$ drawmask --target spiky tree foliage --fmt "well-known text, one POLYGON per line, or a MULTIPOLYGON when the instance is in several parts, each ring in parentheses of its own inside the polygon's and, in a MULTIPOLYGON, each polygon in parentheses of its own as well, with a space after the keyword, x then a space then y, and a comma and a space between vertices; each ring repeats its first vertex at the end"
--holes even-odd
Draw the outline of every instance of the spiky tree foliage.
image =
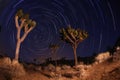
POLYGON ((65 41, 65 42, 70 44, 72 47, 74 52, 75 66, 76 66, 78 62, 77 61, 77 57, 76 50, 80 42, 81 42, 88 37, 88 33, 86 31, 82 30, 78 29, 80 28, 76 29, 72 28, 70 25, 66 28, 64 28, 60 29, 60 36, 61 40, 65 41))
POLYGON ((21 9, 17 11, 14 18, 15 18, 15 24, 17 31, 17 41, 15 55, 15 60, 17 60, 18 62, 19 56, 19 51, 21 43, 22 43, 27 36, 28 34, 29 33, 34 29, 36 25, 36 21, 29 19, 29 14, 27 14, 23 13, 23 10, 21 9), (22 36, 21 35, 21 31, 24 30, 24 32, 22 36))
POLYGON ((55 61, 55 65, 57 66, 57 62, 56 59, 57 55, 56 57, 57 54, 56 53, 59 47, 59 45, 57 44, 51 44, 50 43, 49 48, 51 51, 51 53, 55 61))

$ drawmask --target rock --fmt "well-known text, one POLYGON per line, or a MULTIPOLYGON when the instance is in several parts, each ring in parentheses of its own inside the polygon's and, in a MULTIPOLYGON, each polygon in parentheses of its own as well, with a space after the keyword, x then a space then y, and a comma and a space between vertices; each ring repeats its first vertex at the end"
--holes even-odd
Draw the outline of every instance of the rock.
POLYGON ((57 72, 60 72, 61 68, 62 67, 57 66, 56 69, 57 72))
POLYGON ((120 51, 116 51, 113 55, 113 61, 120 61, 120 51))
POLYGON ((46 68, 45 66, 45 70, 54 72, 55 70, 55 66, 51 64, 49 64, 46 68))
POLYGON ((61 75, 68 78, 72 78, 73 76, 72 72, 67 72, 61 75))
POLYGON ((7 65, 11 64, 11 59, 7 57, 4 57, 4 58, 0 60, 2 62, 0 63, 9 64, 7 65))
POLYGON ((71 67, 72 66, 64 65, 62 67, 63 70, 70 69, 71 67))
POLYGON ((3 57, 5 58, 0 59, 0 67, 9 68, 11 65, 11 59, 7 57, 3 57))
POLYGON ((103 53, 97 54, 99 55, 95 58, 98 63, 100 63, 108 59, 109 57, 110 59, 110 53, 109 52, 105 52, 103 53))
POLYGON ((55 73, 53 72, 51 72, 50 75, 51 77, 55 77, 55 73))
POLYGON ((91 65, 86 65, 85 64, 84 69, 87 70, 93 66, 91 65))
POLYGON ((120 46, 117 46, 116 49, 116 51, 119 51, 120 50, 120 46))
POLYGON ((82 65, 78 65, 73 68, 77 70, 79 71, 79 70, 84 68, 84 65, 80 64, 82 65))
POLYGON ((94 63, 95 65, 99 64, 96 60, 94 63))

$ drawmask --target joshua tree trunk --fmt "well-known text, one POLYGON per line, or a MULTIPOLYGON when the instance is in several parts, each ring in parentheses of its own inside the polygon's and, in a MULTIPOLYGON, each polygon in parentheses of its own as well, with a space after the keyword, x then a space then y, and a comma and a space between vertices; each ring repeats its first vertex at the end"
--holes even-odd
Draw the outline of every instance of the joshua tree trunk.
POLYGON ((75 65, 76 67, 78 63, 77 59, 76 48, 77 50, 76 43, 73 47, 74 57, 75 65))
POLYGON ((16 49, 15 56, 15 60, 17 60, 18 62, 19 58, 19 52, 21 43, 22 43, 28 34, 29 32, 24 33, 24 34, 20 39, 20 32, 18 32, 22 29, 18 28, 17 39, 16 49))
POLYGON ((20 44, 21 44, 20 40, 17 41, 17 42, 15 55, 15 60, 18 61, 19 57, 20 44))
MULTIPOLYGON (((19 57, 20 43, 21 45, 20 35, 21 31, 20 33, 21 29, 20 27, 17 27, 17 40, 16 47, 15 56, 15 60, 18 61, 19 57)), ((17 24, 16 26, 18 26, 17 24)))

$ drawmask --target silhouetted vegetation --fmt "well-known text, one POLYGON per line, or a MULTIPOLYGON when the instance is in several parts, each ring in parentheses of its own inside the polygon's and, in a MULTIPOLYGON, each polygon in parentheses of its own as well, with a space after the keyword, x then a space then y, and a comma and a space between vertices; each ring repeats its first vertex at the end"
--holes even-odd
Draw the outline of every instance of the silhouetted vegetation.
MULTIPOLYGON (((91 64, 95 62, 95 57, 98 55, 92 55, 94 56, 86 57, 79 57, 81 56, 77 57, 78 61, 78 62, 82 62, 87 65, 91 64)), ((57 64, 57 65, 62 66, 63 65, 67 65, 74 66, 74 60, 70 59, 66 59, 65 57, 60 58, 62 59, 56 60, 57 64)), ((56 65, 54 64, 56 64, 54 60, 51 59, 51 57, 49 58, 47 58, 45 63, 41 64, 42 66, 45 65, 43 66, 50 64, 56 65)))
POLYGON ((80 61, 87 65, 91 64, 95 62, 95 56, 92 56, 88 57, 78 57, 78 61, 80 61))
POLYGON ((108 52, 109 50, 110 54, 110 55, 114 55, 112 54, 116 51, 115 47, 112 47, 108 46, 107 49, 108 52))
POLYGON ((108 52, 109 50, 110 54, 111 55, 115 54, 113 53, 116 52, 116 49, 119 45, 120 47, 120 36, 115 43, 113 47, 108 46, 107 49, 108 52))
POLYGON ((116 42, 114 46, 115 47, 120 46, 120 37, 119 37, 116 42))
POLYGON ((57 44, 51 44, 50 43, 49 48, 51 51, 52 58, 53 58, 55 62, 55 66, 57 66, 57 60, 56 62, 57 58, 56 60, 57 56, 57 51, 59 47, 59 45, 57 44))
POLYGON ((73 66, 74 64, 74 60, 68 60, 64 57, 60 58, 62 59, 56 60, 56 61, 55 63, 54 59, 53 61, 51 57, 49 58, 47 58, 45 63, 40 64, 41 66, 45 66, 49 64, 51 64, 56 65, 56 63, 57 62, 57 66, 68 65, 73 66))

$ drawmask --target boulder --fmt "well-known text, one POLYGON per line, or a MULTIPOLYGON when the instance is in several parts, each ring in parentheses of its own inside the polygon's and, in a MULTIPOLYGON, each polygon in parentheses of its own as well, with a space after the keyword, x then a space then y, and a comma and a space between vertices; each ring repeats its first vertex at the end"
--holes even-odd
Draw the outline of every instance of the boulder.
POLYGON ((110 59, 110 53, 108 52, 103 53, 97 54, 99 55, 95 58, 98 63, 100 63, 108 59, 109 57, 110 59))

